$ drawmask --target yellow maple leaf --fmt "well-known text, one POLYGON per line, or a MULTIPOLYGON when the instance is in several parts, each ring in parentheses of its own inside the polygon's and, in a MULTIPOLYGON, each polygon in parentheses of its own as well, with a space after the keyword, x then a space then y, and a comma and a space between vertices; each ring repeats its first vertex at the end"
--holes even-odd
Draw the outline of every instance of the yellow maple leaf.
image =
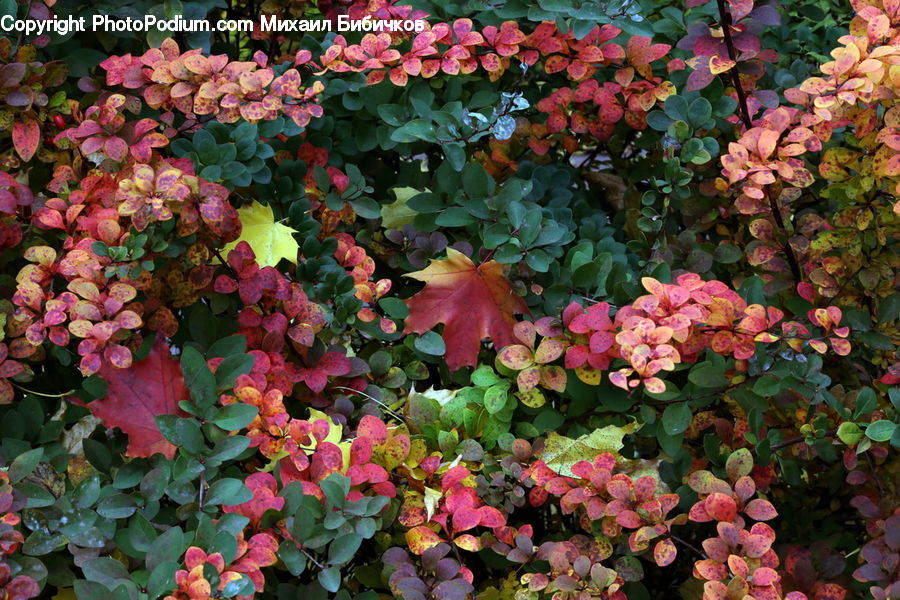
POLYGON ((242 233, 238 239, 226 245, 224 249, 226 253, 236 247, 239 242, 247 242, 255 253, 257 263, 262 267, 275 266, 283 257, 296 265, 299 246, 293 236, 297 231, 283 224, 275 222, 272 208, 255 201, 250 205, 237 210, 242 224, 242 233))

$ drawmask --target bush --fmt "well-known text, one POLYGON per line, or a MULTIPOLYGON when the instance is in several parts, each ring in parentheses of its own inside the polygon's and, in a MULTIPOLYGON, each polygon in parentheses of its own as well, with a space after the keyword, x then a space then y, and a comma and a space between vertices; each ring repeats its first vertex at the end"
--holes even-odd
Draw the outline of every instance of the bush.
POLYGON ((887 0, 767 2, 688 0, 687 6, 643 0, 445 2, 327 1, 85 3, 1 0, 0 11, 21 20, 92 16, 254 20, 253 32, 11 33, 0 41, 0 287, 0 538, 0 585, 4 599, 203 600, 214 598, 467 600, 786 599, 900 598, 898 283, 897 225, 900 214, 900 12, 887 0), (261 14, 292 25, 277 33, 261 28, 261 14))

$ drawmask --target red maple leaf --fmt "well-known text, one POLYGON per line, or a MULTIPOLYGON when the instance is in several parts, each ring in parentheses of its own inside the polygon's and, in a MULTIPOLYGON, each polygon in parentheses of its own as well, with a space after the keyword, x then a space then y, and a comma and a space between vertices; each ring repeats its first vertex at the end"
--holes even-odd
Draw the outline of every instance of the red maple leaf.
POLYGON ((87 405, 91 412, 108 427, 118 427, 130 438, 125 455, 133 458, 150 457, 158 451, 171 460, 177 448, 162 437, 154 418, 159 415, 174 414, 185 415, 178 407, 178 401, 189 399, 179 364, 172 356, 168 345, 162 336, 158 335, 154 347, 144 360, 134 363, 127 369, 114 368, 104 363, 98 373, 108 384, 106 396, 87 405))
POLYGON ((421 334, 444 322, 443 338, 447 348, 445 360, 452 371, 464 366, 476 366, 481 339, 490 338, 497 349, 513 343, 514 314, 523 314, 529 312, 524 300, 514 292, 503 273, 503 266, 493 259, 477 266, 466 256, 457 250, 448 247, 446 260, 433 260, 427 268, 407 275, 427 284, 424 289, 406 301, 410 312, 405 322, 405 334, 414 333, 421 334))

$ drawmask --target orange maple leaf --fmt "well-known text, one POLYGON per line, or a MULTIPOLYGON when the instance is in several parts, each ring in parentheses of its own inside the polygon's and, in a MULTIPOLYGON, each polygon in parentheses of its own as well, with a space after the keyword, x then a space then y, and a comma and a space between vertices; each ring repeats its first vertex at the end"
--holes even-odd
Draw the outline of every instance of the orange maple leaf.
POLYGON ((426 283, 424 289, 406 301, 410 311, 405 323, 404 335, 411 333, 423 334, 439 323, 444 323, 443 338, 447 348, 445 361, 452 371, 464 366, 476 366, 481 339, 488 338, 492 340, 495 348, 499 349, 513 342, 514 314, 524 314, 529 312, 522 298, 515 294, 503 273, 503 266, 492 259, 477 267, 466 255, 448 247, 446 260, 432 260, 428 268, 405 275, 426 283))

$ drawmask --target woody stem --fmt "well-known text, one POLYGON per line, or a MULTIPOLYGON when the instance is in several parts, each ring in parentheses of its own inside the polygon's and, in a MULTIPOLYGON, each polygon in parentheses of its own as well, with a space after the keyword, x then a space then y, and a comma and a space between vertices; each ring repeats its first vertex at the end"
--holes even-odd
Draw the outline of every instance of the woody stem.
MULTIPOLYGON (((731 15, 725 5, 725 0, 717 0, 717 3, 720 16, 720 25, 722 26, 724 39, 730 60, 737 62, 737 53, 735 49, 731 33, 732 21, 731 15)), ((749 111, 746 95, 742 87, 736 65, 729 70, 732 81, 732 84, 737 94, 742 121, 746 129, 752 128, 752 122, 749 111)))
MULTIPOLYGON (((720 24, 722 28, 724 39, 730 60, 737 62, 737 55, 732 36, 732 17, 725 4, 725 0, 716 0, 720 16, 720 24)), ((741 120, 744 126, 748 131, 753 126, 749 110, 746 93, 743 89, 736 65, 729 70, 733 86, 737 94, 741 120)), ((795 282, 801 282, 802 276, 798 261, 790 245, 789 241, 785 240, 783 247, 791 272, 795 282)), ((774 219, 778 228, 786 234, 787 232, 781 209, 776 198, 766 191, 766 196, 774 219)))

